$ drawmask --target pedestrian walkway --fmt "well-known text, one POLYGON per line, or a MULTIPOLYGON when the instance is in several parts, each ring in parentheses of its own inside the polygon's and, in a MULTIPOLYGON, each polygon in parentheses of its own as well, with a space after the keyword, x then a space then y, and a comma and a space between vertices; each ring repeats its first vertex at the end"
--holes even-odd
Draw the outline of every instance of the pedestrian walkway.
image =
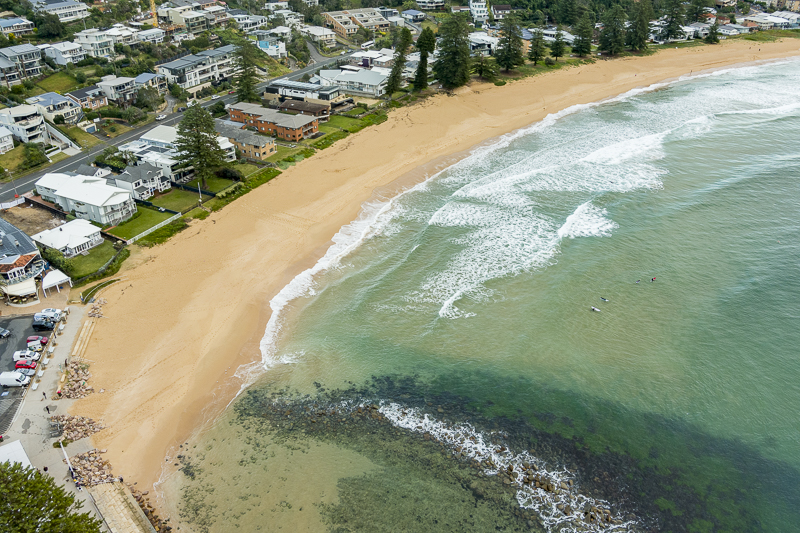
POLYGON ((114 533, 156 533, 154 529, 126 486, 120 482, 99 484, 87 489, 92 496, 98 509, 103 516, 107 527, 114 533))

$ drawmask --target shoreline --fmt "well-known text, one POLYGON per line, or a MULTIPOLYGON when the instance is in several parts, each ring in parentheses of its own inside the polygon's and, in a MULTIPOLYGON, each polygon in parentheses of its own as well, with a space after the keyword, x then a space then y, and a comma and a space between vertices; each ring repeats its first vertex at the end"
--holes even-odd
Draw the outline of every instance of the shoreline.
POLYGON ((93 386, 106 391, 76 402, 70 412, 103 421, 108 428, 92 438, 98 448, 106 448, 115 473, 137 481, 148 489, 160 478, 165 455, 225 407, 241 387, 229 378, 243 365, 261 362, 259 346, 270 315, 269 301, 299 274, 315 264, 331 245, 331 236, 358 217, 366 200, 401 192, 403 185, 424 180, 426 171, 454 163, 476 147, 575 105, 604 101, 634 89, 676 79, 694 70, 707 71, 740 64, 800 55, 800 39, 772 43, 724 42, 720 45, 661 51, 651 56, 624 58, 556 71, 500 86, 478 83, 458 90, 454 96, 437 95, 416 105, 394 110, 383 124, 367 128, 285 171, 282 175, 192 226, 165 244, 142 252, 142 262, 124 274, 127 279, 104 290, 107 318, 99 323, 86 353, 92 364, 93 386))

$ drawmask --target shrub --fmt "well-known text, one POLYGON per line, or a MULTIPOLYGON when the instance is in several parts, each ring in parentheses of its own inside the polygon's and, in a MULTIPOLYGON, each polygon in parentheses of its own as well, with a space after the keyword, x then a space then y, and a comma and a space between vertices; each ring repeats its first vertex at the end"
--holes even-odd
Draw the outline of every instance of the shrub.
POLYGON ((116 132, 117 130, 116 126, 111 126, 108 128, 110 132, 116 132))
POLYGON ((65 122, 65 120, 63 116, 61 115, 59 115, 54 118, 53 122, 58 125, 60 124, 64 124, 65 122))
POLYGON ((545 58, 545 65, 550 66, 554 66, 556 63, 556 61, 552 58, 548 56, 548 57, 545 58))
POLYGON ((83 72, 79 71, 75 73, 75 78, 78 83, 82 84, 86 82, 87 78, 87 77, 83 72))
POLYGON ((243 177, 242 173, 238 170, 230 167, 223 167, 216 171, 217 177, 234 181, 241 181, 243 177))

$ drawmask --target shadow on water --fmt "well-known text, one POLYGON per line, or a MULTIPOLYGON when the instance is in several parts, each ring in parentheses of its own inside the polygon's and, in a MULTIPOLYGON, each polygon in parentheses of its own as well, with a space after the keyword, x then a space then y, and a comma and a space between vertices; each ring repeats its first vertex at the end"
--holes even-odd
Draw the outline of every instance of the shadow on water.
MULTIPOLYGON (((764 458, 759 452, 736 441, 716 438, 680 421, 630 411, 613 404, 547 388, 526 379, 510 379, 485 373, 464 373, 425 380, 417 376, 380 376, 363 385, 350 384, 348 388, 328 390, 317 384, 317 393, 304 395, 263 385, 251 387, 236 403, 229 423, 255 435, 268 433, 284 446, 300 447, 307 441, 327 442, 362 454, 380 467, 376 470, 338 480, 338 501, 316 505, 330 531, 527 531, 544 529, 534 512, 518 507, 515 490, 499 476, 487 476, 476 462, 460 456, 428 434, 397 428, 369 404, 391 401, 416 409, 448 424, 470 423, 493 442, 517 453, 526 450, 549 464, 570 470, 582 494, 610 502, 622 516, 638 519, 637 531, 784 531, 799 518, 792 502, 800 501, 800 476, 794 467, 764 458)), ((202 459, 182 457, 182 472, 193 479, 202 469, 202 459)), ((205 505, 197 493, 185 491, 183 507, 205 505)))

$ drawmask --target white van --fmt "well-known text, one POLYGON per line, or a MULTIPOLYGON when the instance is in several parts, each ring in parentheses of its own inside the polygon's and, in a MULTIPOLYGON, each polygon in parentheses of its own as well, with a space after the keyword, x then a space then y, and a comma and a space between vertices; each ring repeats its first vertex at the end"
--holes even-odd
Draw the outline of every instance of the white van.
POLYGON ((7 387, 19 387, 27 385, 30 381, 31 378, 29 376, 25 376, 19 372, 2 372, 0 375, 0 385, 7 387))

